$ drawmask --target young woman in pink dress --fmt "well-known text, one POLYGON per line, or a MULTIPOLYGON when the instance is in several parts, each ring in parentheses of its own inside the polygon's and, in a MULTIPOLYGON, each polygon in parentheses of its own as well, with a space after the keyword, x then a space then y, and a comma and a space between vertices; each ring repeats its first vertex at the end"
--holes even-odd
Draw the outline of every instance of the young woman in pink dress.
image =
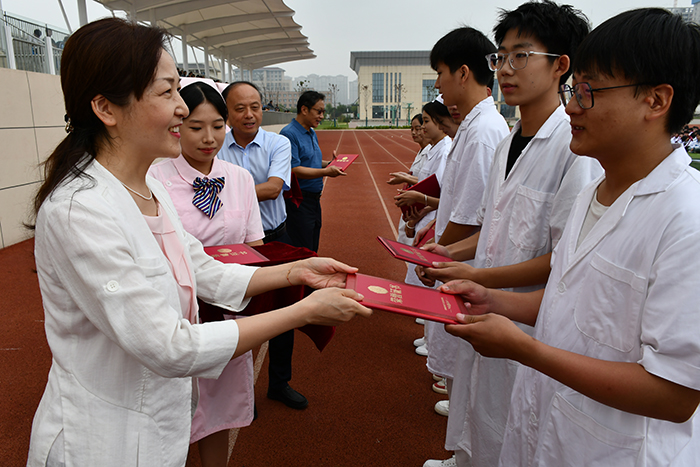
MULTIPOLYGON (((180 94, 190 112, 180 128, 181 142, 181 154, 178 158, 161 161, 150 168, 149 175, 162 182, 173 201, 184 228, 206 246, 246 243, 252 246, 262 244, 263 231, 253 179, 248 171, 216 157, 225 137, 225 124, 228 114, 226 105, 219 92, 205 82, 195 82, 181 89, 180 94), (216 191, 217 206, 198 201, 208 189, 216 191)), ((198 379, 199 400, 192 424, 190 443, 199 442, 199 451, 203 467, 225 467, 228 459, 229 429, 248 426, 254 417, 254 383, 252 350, 230 361, 218 379, 198 379)))

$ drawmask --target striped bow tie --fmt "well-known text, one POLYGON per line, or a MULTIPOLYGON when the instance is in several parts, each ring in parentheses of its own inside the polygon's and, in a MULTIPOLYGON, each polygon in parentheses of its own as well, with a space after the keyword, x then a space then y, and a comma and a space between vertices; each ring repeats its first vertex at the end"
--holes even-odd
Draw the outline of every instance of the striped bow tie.
POLYGON ((225 177, 220 177, 212 179, 196 177, 193 183, 193 187, 195 194, 192 203, 211 219, 223 205, 218 196, 225 184, 225 177))

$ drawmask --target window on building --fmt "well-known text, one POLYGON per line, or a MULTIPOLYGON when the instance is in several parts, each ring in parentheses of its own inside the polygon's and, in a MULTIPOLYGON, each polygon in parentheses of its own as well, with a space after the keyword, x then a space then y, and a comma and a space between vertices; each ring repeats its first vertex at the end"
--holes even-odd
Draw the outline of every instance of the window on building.
POLYGON ((384 102, 384 73, 372 73, 372 102, 384 102))
POLYGON ((423 102, 431 102, 436 98, 438 93, 436 89, 434 88, 435 80, 422 80, 422 90, 423 90, 422 94, 423 102))
POLYGON ((375 119, 383 119, 385 115, 384 110, 384 106, 372 106, 372 118, 375 119))

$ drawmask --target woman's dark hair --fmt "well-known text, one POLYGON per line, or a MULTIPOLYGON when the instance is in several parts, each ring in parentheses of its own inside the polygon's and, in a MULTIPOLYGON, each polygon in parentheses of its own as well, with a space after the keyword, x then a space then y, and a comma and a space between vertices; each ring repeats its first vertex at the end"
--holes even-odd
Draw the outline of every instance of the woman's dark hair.
POLYGON ((44 180, 34 200, 34 215, 38 212, 45 199, 65 180, 70 180, 84 175, 85 168, 94 160, 98 147, 109 142, 109 136, 104 125, 93 112, 91 101, 98 95, 102 95, 109 101, 120 106, 127 106, 133 99, 140 100, 153 78, 165 44, 165 30, 143 26, 117 18, 106 18, 85 25, 72 34, 66 42, 62 55, 61 68, 61 83, 64 99, 68 134, 43 164, 44 180))
MULTIPOLYGON (((606 21, 594 29, 581 44, 572 63, 573 72, 579 74, 599 74, 612 78, 616 77, 625 79, 630 83, 642 83, 647 86, 670 85, 674 92, 667 119, 667 131, 671 134, 678 132, 692 117, 700 99, 700 88, 696 82, 700 72, 700 25, 693 23, 688 23, 680 16, 659 8, 647 8, 624 12, 606 21)), ((645 86, 640 86, 636 91, 640 93, 645 86)))
POLYGON ((228 117, 228 110, 225 102, 220 93, 211 86, 203 82, 199 81, 190 84, 181 89, 180 94, 188 108, 190 114, 200 105, 204 102, 208 102, 214 106, 226 122, 228 117))
POLYGON ((442 103, 438 101, 434 101, 427 103, 423 106, 422 110, 428 114, 434 122, 439 122, 446 118, 453 119, 447 107, 442 103))
POLYGON ((412 123, 414 120, 418 120, 421 125, 423 124, 423 118, 421 113, 415 115, 414 116, 411 120, 412 123))

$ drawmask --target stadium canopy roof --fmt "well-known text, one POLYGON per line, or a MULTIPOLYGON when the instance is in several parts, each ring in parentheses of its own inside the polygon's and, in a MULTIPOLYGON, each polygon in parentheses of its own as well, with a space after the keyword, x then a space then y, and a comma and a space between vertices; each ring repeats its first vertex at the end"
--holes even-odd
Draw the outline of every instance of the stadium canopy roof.
POLYGON ((301 33, 302 27, 293 20, 294 11, 285 5, 283 0, 96 0, 110 10, 126 11, 130 18, 159 25, 173 35, 182 38, 184 59, 182 64, 187 63, 187 46, 201 47, 208 54, 217 56, 240 68, 251 70, 285 62, 315 58, 316 56, 309 47, 308 38, 301 33))

